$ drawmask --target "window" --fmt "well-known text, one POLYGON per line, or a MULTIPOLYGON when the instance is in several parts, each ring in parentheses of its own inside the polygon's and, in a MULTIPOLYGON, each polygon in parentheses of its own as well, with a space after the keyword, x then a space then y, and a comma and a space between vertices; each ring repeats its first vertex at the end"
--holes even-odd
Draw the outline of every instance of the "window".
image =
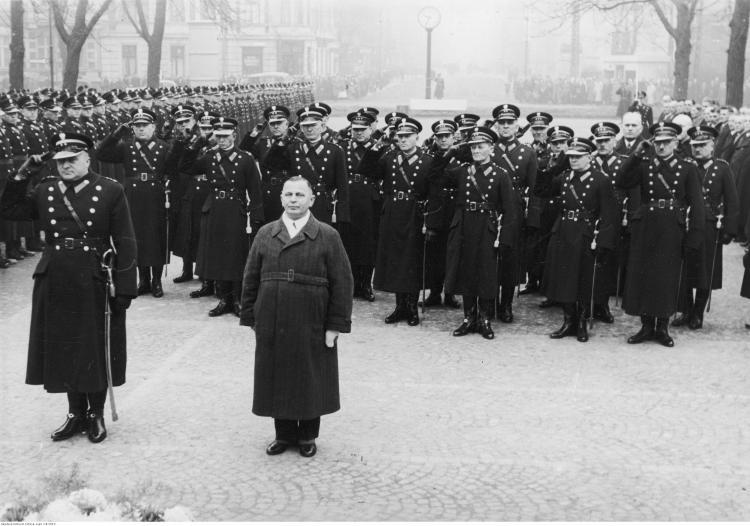
POLYGON ((122 52, 123 76, 128 77, 137 75, 137 45, 122 45, 122 52))
POLYGON ((281 25, 287 25, 285 26, 291 25, 292 17, 292 3, 288 0, 284 0, 281 5, 280 20, 281 25))
POLYGON ((185 4, 184 0, 170 0, 168 4, 168 13, 167 20, 171 22, 185 22, 185 4))
POLYGON ((249 75, 262 72, 263 70, 262 66, 263 58, 263 47, 247 46, 242 47, 242 75, 249 75))
POLYGON ((246 4, 247 12, 247 20, 249 24, 253 25, 257 25, 261 24, 261 10, 259 2, 254 1, 246 4))
POLYGON ((180 45, 172 45, 170 48, 170 53, 171 75, 174 78, 179 78, 184 76, 184 66, 185 50, 184 46, 180 45))

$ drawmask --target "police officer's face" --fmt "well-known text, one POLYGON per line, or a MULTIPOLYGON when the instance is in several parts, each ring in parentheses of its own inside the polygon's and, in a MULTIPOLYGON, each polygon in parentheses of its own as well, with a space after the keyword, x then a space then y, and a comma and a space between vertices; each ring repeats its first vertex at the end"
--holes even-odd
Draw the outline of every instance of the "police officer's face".
POLYGON ((134 124, 132 128, 136 139, 145 140, 151 139, 154 133, 155 129, 155 125, 146 123, 137 123, 139 124, 134 124))
POLYGON ((531 130, 532 136, 534 141, 542 143, 546 142, 547 135, 546 133, 547 129, 543 127, 532 127, 531 130))
POLYGON ((404 152, 409 152, 416 148, 418 134, 414 133, 402 134, 397 134, 397 144, 400 150, 404 152))
POLYGON ((670 157, 673 153, 677 145, 677 139, 666 140, 654 141, 654 145, 655 151, 657 156, 661 158, 666 158, 670 157))
POLYGON ((692 150, 694 158, 700 160, 705 160, 711 158, 713 155, 714 149, 714 145, 713 140, 705 143, 691 145, 692 150))
POLYGON ((489 159, 492 149, 491 143, 483 142, 470 145, 473 161, 483 163, 489 159))
POLYGON ((221 135, 214 134, 217 144, 219 148, 224 150, 232 148, 234 145, 236 133, 233 132, 229 134, 219 134, 221 135))
POLYGON ((356 142, 363 143, 368 141, 372 133, 370 126, 366 128, 352 128, 352 137, 356 142))
POLYGON ((85 108, 81 110, 81 115, 86 117, 90 117, 92 115, 93 111, 93 107, 89 108, 85 108))
POLYGON ((45 118, 54 122, 57 122, 60 116, 60 111, 46 110, 44 112, 44 118, 45 118))
POLYGON ((289 124, 287 120, 282 120, 280 121, 269 122, 269 128, 273 137, 280 137, 286 134, 288 130, 289 124))
POLYGON ((212 126, 200 126, 200 131, 201 137, 206 138, 210 136, 212 132, 212 126))
POLYGON ((106 109, 104 105, 97 105, 96 107, 95 105, 93 109, 94 113, 95 113, 99 115, 104 115, 106 109))
POLYGON ((575 171, 584 171, 590 166, 591 162, 591 157, 588 153, 583 155, 570 155, 568 156, 571 168, 575 171))
POLYGON ((496 130, 498 134, 501 138, 507 139, 514 138, 516 133, 518 129, 518 125, 517 121, 513 120, 499 120, 495 125, 496 130))
POLYGON ((21 111, 25 119, 30 121, 34 121, 37 119, 38 115, 38 109, 36 108, 25 108, 21 110, 21 111))
POLYGON ((18 123, 19 117, 19 113, 15 112, 10 112, 12 113, 6 113, 2 115, 2 120, 7 123, 14 125, 18 123))
POLYGON ((595 143, 596 143, 598 153, 601 155, 609 155, 613 153, 614 149, 614 142, 613 138, 609 138, 596 139, 595 143))
POLYGON ((560 140, 562 141, 554 141, 550 143, 552 153, 556 155, 566 150, 568 146, 568 141, 564 140, 560 140))
POLYGON ((63 181, 74 181, 82 177, 87 174, 89 168, 90 162, 89 154, 84 151, 75 156, 56 160, 58 171, 63 181))
POLYGON ((435 135, 435 141, 439 149, 446 150, 452 146, 454 142, 454 135, 451 133, 440 133, 435 135))
POLYGON ((287 181, 283 186, 281 196, 281 202, 286 214, 293 220, 301 218, 309 209, 313 205, 315 198, 311 189, 305 181, 287 181))
POLYGON ((81 112, 81 108, 68 108, 66 111, 68 115, 69 116, 74 119, 76 119, 80 118, 81 112))
POLYGON ((320 139, 322 132, 322 121, 309 121, 301 123, 301 127, 304 137, 309 141, 314 142, 320 139))

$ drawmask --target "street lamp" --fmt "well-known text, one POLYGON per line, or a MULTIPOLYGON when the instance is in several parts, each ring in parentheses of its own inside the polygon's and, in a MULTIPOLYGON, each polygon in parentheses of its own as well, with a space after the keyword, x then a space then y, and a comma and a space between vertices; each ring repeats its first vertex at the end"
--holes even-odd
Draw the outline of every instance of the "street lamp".
POLYGON ((418 17, 419 24, 426 30, 427 34, 426 76, 425 83, 425 99, 431 99, 431 36, 432 30, 438 26, 441 20, 441 16, 440 12, 436 7, 428 6, 420 10, 418 17))

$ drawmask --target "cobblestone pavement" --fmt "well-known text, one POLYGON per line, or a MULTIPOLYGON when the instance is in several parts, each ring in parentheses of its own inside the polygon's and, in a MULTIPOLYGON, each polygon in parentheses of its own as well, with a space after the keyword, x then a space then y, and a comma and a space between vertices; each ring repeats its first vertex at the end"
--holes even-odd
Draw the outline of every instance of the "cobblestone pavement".
POLYGON ((545 334, 558 326, 562 314, 538 309, 539 297, 523 297, 516 302, 516 323, 495 325, 497 339, 489 343, 476 335, 455 339, 449 333, 460 321, 460 312, 442 309, 428 310, 421 327, 385 326, 381 319, 392 309, 393 297, 379 292, 375 303, 355 302, 353 333, 340 338, 342 411, 323 418, 318 456, 306 460, 293 449, 278 457, 267 457, 263 448, 274 437, 272 420, 251 415, 253 353, 252 331, 238 326, 236 317, 208 318, 213 299, 190 300, 186 295, 198 282, 173 285, 180 260, 172 264, 164 298, 141 297, 134 302, 128 317, 129 364, 127 385, 116 390, 120 420, 114 424, 107 415, 109 439, 95 446, 82 437, 55 444, 48 435, 65 418, 65 396, 46 394, 41 387, 23 385, 34 257, 0 273, 0 398, 0 474, 0 504, 11 500, 18 490, 32 488, 47 474, 69 472, 76 463, 89 485, 112 497, 125 489, 151 485, 155 503, 187 505, 202 520, 750 520, 750 354, 744 322, 750 318, 750 304, 738 296, 742 249, 734 244, 726 252, 725 289, 716 294, 703 331, 673 330, 677 346, 670 350, 654 344, 626 345, 625 336, 637 330, 636 321, 615 308, 615 325, 596 324, 589 343, 550 340, 545 334))

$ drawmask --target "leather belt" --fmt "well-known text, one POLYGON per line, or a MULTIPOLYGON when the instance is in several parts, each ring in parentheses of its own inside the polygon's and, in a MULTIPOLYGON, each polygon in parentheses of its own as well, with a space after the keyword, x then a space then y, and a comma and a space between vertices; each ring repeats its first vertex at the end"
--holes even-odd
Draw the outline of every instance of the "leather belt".
POLYGON ((129 175, 128 178, 131 179, 135 179, 142 182, 152 181, 157 180, 157 178, 154 174, 150 173, 142 172, 141 173, 137 173, 134 175, 129 175))
POLYGON ((394 195, 394 200, 412 200, 413 196, 411 195, 411 191, 397 191, 394 195))
POLYGON ((103 245, 102 239, 98 238, 64 238, 60 239, 55 239, 54 241, 50 242, 48 246, 53 247, 57 250, 72 250, 81 249, 85 251, 88 251, 92 249, 100 249, 103 245))
POLYGON ((469 201, 465 203, 465 211, 479 211, 483 212, 483 211, 491 209, 489 203, 481 202, 469 201))
POLYGON ((226 190, 214 189, 214 194, 217 198, 222 199, 240 199, 239 193, 235 190, 226 190))
POLYGON ((350 182, 368 184, 368 180, 367 179, 364 175, 357 173, 358 174, 353 174, 351 178, 350 177, 350 182))
POLYGON ((655 208, 666 209, 667 207, 671 209, 679 204, 673 199, 659 199, 657 200, 650 201, 644 204, 651 208, 655 208))
POLYGON ((579 210, 563 210, 561 216, 562 220, 576 221, 584 219, 579 210))
POLYGON ((260 278, 261 282, 266 281, 284 281, 317 286, 328 287, 328 279, 322 277, 303 274, 295 272, 294 269, 290 269, 285 272, 270 272, 262 273, 260 278))
POLYGON ((201 174, 199 175, 195 175, 194 178, 195 181, 207 181, 207 177, 205 174, 201 174))

